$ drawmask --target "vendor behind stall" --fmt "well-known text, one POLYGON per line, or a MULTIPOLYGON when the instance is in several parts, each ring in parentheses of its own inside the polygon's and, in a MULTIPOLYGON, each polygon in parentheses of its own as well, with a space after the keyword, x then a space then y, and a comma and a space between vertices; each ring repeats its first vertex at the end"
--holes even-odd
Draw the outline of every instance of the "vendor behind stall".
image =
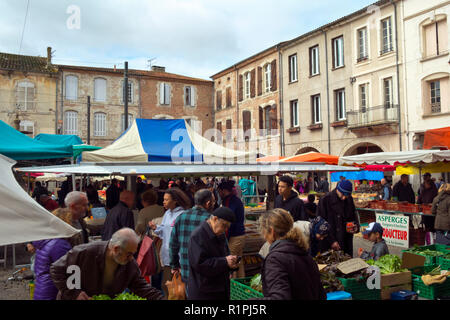
POLYGON ((415 194, 412 188, 412 186, 409 182, 409 176, 405 174, 401 174, 401 180, 394 185, 393 190, 393 199, 399 201, 399 202, 406 201, 413 204, 415 203, 415 194))

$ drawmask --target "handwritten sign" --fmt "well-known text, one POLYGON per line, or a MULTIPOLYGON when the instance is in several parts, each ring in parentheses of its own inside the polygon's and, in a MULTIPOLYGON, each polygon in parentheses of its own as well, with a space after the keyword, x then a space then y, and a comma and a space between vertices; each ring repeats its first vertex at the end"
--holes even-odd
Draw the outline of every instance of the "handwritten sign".
POLYGON ((355 258, 341 263, 337 265, 337 269, 341 271, 341 272, 345 274, 349 274, 360 270, 368 268, 369 266, 363 259, 359 258, 355 258))

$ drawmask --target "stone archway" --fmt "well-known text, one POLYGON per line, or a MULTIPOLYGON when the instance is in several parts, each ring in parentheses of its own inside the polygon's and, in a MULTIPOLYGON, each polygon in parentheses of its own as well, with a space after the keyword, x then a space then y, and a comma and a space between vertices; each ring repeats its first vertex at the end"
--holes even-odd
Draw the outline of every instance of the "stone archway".
POLYGON ((316 152, 320 153, 319 152, 316 148, 312 147, 305 147, 300 149, 296 152, 295 156, 296 155, 298 155, 310 152, 316 152))
POLYGON ((366 142, 362 142, 354 145, 348 148, 346 152, 345 151, 344 156, 349 156, 362 154, 369 153, 383 152, 384 151, 381 147, 374 143, 366 142))

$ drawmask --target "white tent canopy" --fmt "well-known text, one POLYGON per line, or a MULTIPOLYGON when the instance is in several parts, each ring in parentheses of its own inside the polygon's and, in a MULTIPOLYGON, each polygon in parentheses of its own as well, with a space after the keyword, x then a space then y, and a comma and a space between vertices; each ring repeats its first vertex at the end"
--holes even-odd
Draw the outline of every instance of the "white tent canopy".
POLYGON ((15 178, 12 171, 12 167, 16 162, 2 155, 0 155, 0 170, 1 174, 0 185, 0 246, 39 240, 70 237, 80 232, 46 210, 27 194, 18 183, 15 178))
POLYGON ((402 163, 433 163, 441 161, 450 161, 450 151, 430 150, 415 150, 411 151, 391 152, 368 153, 359 155, 351 156, 344 156, 339 158, 339 165, 368 164, 386 164, 393 165, 397 162, 402 163))

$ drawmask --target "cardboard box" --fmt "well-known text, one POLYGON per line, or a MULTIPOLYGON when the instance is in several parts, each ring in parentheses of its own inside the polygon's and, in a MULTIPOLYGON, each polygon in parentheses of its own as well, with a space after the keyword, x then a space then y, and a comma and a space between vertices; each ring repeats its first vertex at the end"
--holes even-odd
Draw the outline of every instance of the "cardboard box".
POLYGON ((411 290, 412 286, 412 276, 411 271, 404 271, 406 272, 401 272, 381 275, 381 299, 384 300, 390 299, 392 292, 403 290, 411 290))

